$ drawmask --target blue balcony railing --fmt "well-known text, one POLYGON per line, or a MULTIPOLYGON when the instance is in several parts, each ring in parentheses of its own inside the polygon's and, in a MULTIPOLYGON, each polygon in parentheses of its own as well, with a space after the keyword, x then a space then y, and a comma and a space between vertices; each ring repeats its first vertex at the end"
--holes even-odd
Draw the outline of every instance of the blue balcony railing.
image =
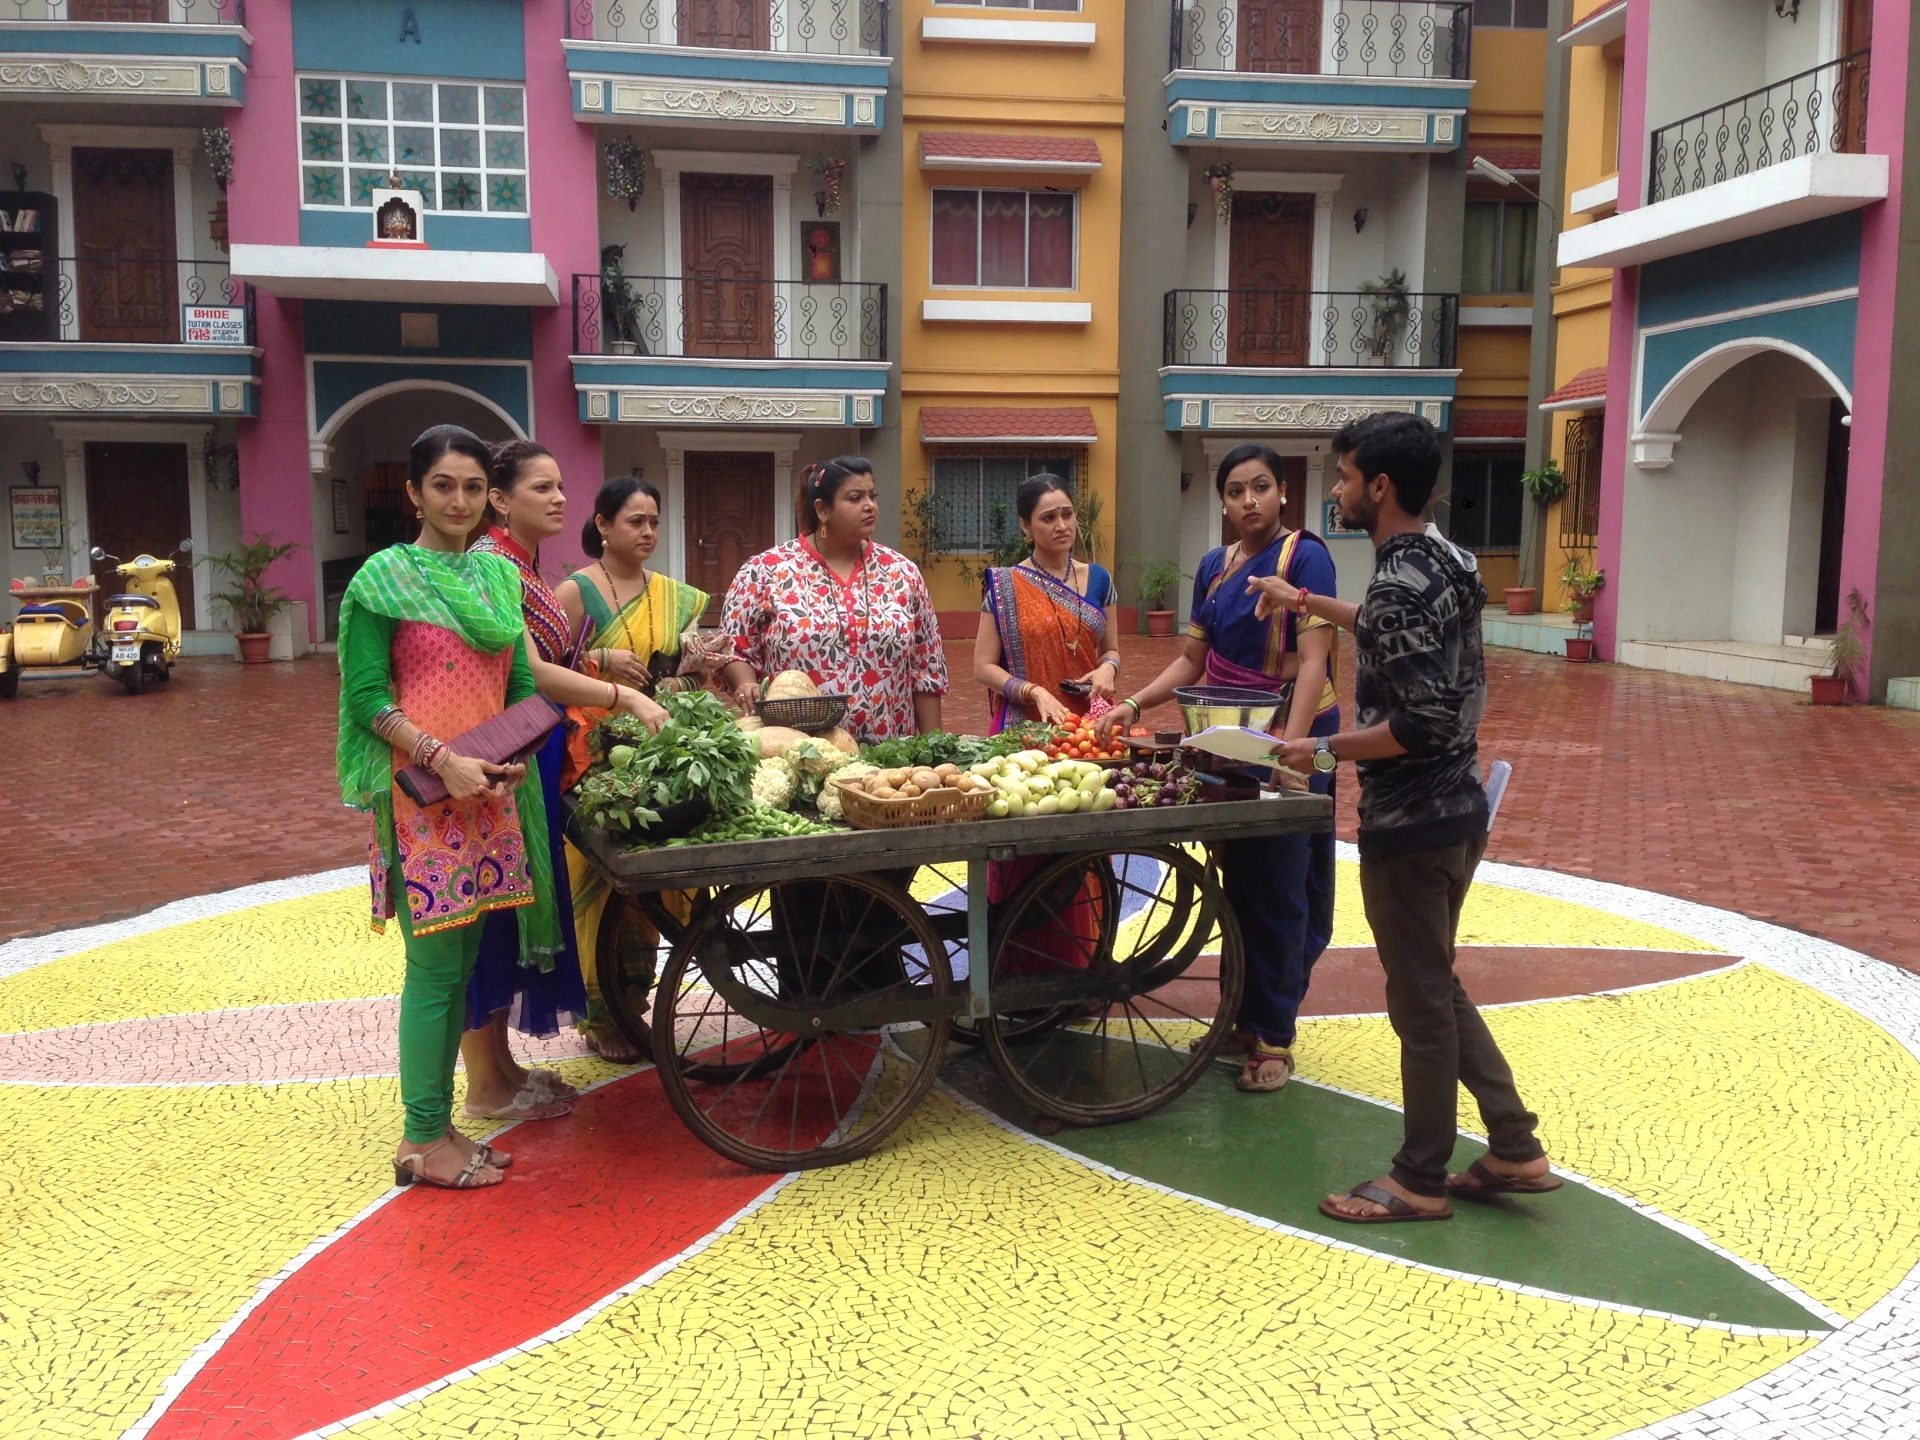
POLYGON ((1669 199, 1803 155, 1819 153, 1865 153, 1871 51, 1862 50, 1659 128, 1651 134, 1648 203, 1669 199))
POLYGON ((566 9, 567 37, 627 44, 835 56, 886 55, 888 34, 888 0, 569 0, 566 9))
POLYGON ((1332 75, 1386 79, 1468 79, 1470 75, 1473 6, 1460 0, 1332 0, 1325 6, 1300 9, 1242 6, 1231 0, 1174 0, 1171 12, 1169 69, 1272 75, 1332 75))
POLYGON ((1165 292, 1163 363, 1168 365, 1293 368, 1339 367, 1450 368, 1455 364, 1459 301, 1457 294, 1393 290, 1334 292, 1181 289, 1165 292))

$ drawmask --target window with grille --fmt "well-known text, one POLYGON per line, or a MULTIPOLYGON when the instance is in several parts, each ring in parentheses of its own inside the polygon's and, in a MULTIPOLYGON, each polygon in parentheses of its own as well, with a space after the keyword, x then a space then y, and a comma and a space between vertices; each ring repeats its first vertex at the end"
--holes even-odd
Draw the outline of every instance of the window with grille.
POLYGON ((1075 205, 1073 192, 937 188, 932 191, 931 274, 935 286, 1007 289, 1073 289, 1075 281, 1075 205))
POLYGON ((1072 488, 1077 482, 1077 460, 1073 454, 998 453, 969 455, 937 456, 932 462, 932 486, 940 549, 965 552, 988 552, 1021 533, 1015 506, 1019 485, 1028 477, 1046 472, 1063 476, 1072 488))
POLYGON ((302 199, 305 208, 371 209, 373 189, 386 187, 389 174, 398 172, 405 188, 419 191, 427 207, 444 211, 523 215, 529 210, 525 94, 522 86, 485 83, 304 75, 298 77, 302 199))
POLYGON ((1455 450, 1448 507, 1447 534, 1455 544, 1475 552, 1517 552, 1520 544, 1523 457, 1519 451, 1479 452, 1455 450))
POLYGON ((1592 549, 1597 543, 1601 466, 1604 437, 1604 411, 1595 411, 1573 417, 1567 424, 1564 445, 1564 473, 1569 487, 1561 503, 1561 545, 1569 549, 1592 549))
POLYGON ((1463 239, 1463 294, 1530 294, 1533 288, 1538 219, 1535 203, 1482 200, 1467 201, 1463 239))

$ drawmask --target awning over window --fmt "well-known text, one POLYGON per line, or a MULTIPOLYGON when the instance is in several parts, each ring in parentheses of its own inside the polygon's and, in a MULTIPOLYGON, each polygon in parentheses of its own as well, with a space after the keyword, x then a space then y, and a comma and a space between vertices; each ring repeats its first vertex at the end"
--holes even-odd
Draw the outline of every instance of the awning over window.
POLYGON ((1097 142, 1088 137, 941 132, 921 134, 921 166, 925 169, 998 169, 1046 173, 1058 172, 1089 173, 1102 167, 1097 142))
POLYGON ((1488 145, 1470 147, 1469 166, 1473 159, 1484 157, 1492 164, 1510 173, 1537 173, 1541 168, 1541 146, 1536 145, 1488 145))
POLYGON ((1526 438, 1527 416, 1525 411, 1481 411, 1456 409, 1454 416, 1454 437, 1456 441, 1522 441, 1526 438))
POLYGON ((1558 37, 1558 44, 1569 46, 1604 46, 1624 36, 1626 26, 1627 0, 1615 0, 1615 3, 1599 5, 1558 37))
POLYGON ((1608 373, 1606 367, 1590 367, 1581 371, 1568 382, 1551 393, 1542 402, 1540 408, 1549 411, 1601 409, 1605 408, 1608 373))
POLYGON ((930 445, 1039 443, 1046 444, 1092 444, 1097 438, 1093 414, 1088 407, 1030 408, 1006 407, 928 407, 921 411, 922 442, 930 445))

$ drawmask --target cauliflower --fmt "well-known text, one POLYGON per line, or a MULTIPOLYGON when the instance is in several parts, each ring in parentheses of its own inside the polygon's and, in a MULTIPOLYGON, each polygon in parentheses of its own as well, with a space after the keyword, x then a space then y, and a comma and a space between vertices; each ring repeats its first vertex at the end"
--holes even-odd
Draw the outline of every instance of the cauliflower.
POLYGON ((784 811, 790 805, 794 795, 795 783, 793 772, 783 759, 760 760, 751 779, 752 798, 756 804, 784 811))
MULTIPOLYGON (((825 819, 838 822, 844 819, 841 797, 837 786, 828 782, 822 785, 816 804, 819 814, 825 819)), ((864 762, 850 761, 831 772, 848 778, 873 771, 875 767, 864 762)))

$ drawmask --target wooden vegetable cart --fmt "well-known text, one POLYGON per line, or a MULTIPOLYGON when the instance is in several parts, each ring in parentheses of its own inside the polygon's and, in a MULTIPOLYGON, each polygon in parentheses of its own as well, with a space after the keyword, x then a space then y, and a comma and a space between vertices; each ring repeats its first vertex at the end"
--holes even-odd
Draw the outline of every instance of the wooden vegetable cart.
POLYGON ((1196 1081, 1225 1041, 1240 998, 1244 967, 1241 934, 1224 898, 1213 848, 1231 840, 1331 830, 1332 802, 1323 796, 1285 797, 628 851, 569 812, 569 833, 614 891, 594 944, 599 984, 618 1027, 656 1063, 666 1095, 684 1122, 714 1150, 747 1166, 777 1172, 837 1163, 871 1152, 932 1086, 952 1038, 978 1040, 1007 1089, 1039 1115, 1082 1126, 1139 1118, 1168 1103, 1196 1081), (659 968, 655 932, 670 946, 659 968))

